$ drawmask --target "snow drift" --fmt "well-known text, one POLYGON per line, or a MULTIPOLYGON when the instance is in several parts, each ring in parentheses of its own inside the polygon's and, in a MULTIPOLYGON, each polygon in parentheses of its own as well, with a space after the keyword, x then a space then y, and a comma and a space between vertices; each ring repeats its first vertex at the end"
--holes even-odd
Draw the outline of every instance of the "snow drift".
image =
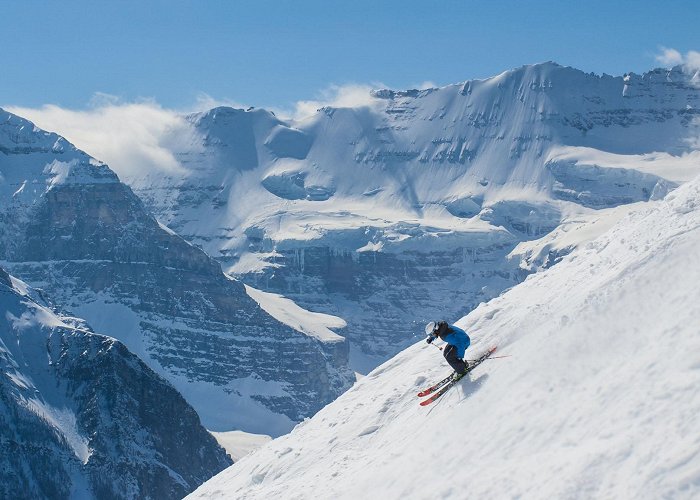
POLYGON ((557 266, 530 276, 521 284, 470 313, 457 323, 472 334, 473 344, 467 355, 473 357, 494 343, 507 358, 485 362, 433 406, 420 408, 416 393, 449 371, 436 348, 419 341, 360 380, 352 389, 289 434, 266 445, 200 487, 191 498, 555 498, 697 498, 700 494, 700 434, 696 423, 700 408, 700 336, 698 331, 700 312, 700 253, 700 178, 694 179, 660 201, 635 206, 606 233, 567 256, 557 266))

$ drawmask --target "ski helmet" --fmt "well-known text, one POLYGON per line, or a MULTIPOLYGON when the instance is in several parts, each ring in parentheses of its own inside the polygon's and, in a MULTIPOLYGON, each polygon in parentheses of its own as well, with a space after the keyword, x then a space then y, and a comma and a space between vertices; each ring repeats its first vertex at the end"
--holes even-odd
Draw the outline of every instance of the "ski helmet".
POLYGON ((437 324, 435 321, 431 321, 426 325, 425 330, 426 335, 432 335, 434 334, 436 329, 437 329, 437 324))

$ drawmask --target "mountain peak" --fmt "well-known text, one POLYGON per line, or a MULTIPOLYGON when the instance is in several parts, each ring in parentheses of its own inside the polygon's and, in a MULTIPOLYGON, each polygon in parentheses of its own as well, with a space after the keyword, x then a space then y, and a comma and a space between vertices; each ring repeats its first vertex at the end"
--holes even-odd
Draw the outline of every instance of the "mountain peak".
POLYGON ((379 89, 370 91, 370 96, 380 99, 390 99, 408 97, 412 97, 416 98, 425 96, 439 89, 435 88, 429 88, 425 89, 411 89, 403 90, 379 89))
POLYGON ((2 167, 2 176, 5 182, 0 183, 0 195, 15 199, 23 199, 27 202, 43 192, 36 189, 36 185, 43 185, 47 190, 58 184, 79 184, 114 183, 119 181, 117 175, 106 165, 78 149, 63 137, 55 133, 44 131, 28 120, 0 108, 0 152, 5 154, 2 167), (33 189, 24 189, 29 185, 33 189))
POLYGON ((224 125, 232 123, 251 123, 251 121, 257 121, 280 122, 273 112, 260 108, 250 107, 246 109, 227 106, 217 106, 206 111, 193 113, 186 117, 189 121, 199 127, 204 128, 219 125, 224 125))
POLYGON ((56 134, 39 129, 33 122, 18 116, 0 107, 0 151, 4 152, 7 154, 14 152, 25 152, 42 150, 49 151, 56 153, 62 153, 67 149, 77 149, 64 138, 56 134))

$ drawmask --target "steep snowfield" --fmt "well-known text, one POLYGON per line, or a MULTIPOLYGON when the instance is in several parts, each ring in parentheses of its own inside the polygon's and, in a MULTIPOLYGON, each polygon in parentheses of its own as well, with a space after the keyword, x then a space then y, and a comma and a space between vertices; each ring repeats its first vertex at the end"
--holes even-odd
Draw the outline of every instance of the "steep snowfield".
POLYGON ((270 441, 273 437, 266 435, 248 433, 241 431, 215 432, 210 432, 216 439, 220 446, 222 446, 235 462, 239 460, 246 455, 259 448, 270 441))
POLYGON ((263 292, 252 287, 245 285, 246 293, 261 306, 263 310, 282 323, 296 330, 321 341, 341 341, 343 337, 333 332, 330 328, 344 328, 347 324, 340 318, 330 315, 308 311, 300 307, 291 300, 277 294, 263 292))
POLYGON ((700 393, 700 290, 700 177, 670 193, 664 200, 638 206, 600 237, 573 252, 558 265, 528 277, 526 281, 457 322, 472 334, 473 344, 467 354, 472 357, 494 343, 509 358, 487 361, 432 407, 419 407, 416 392, 449 371, 438 350, 420 341, 373 371, 344 395, 287 435, 256 451, 200 487, 191 498, 697 498, 700 494, 700 393))

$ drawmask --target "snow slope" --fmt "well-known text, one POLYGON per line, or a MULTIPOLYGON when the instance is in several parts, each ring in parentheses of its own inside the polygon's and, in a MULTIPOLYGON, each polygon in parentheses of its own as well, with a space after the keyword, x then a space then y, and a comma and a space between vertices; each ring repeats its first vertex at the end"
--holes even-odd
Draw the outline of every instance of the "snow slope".
POLYGON ((241 431, 215 432, 211 432, 217 441, 226 451, 235 462, 239 460, 246 455, 259 448, 271 440, 271 436, 248 433, 241 431))
POLYGON ((347 324, 340 318, 325 314, 308 311, 300 307, 291 300, 280 295, 261 291, 249 286, 245 285, 246 293, 261 306, 260 307, 274 318, 292 328, 320 341, 341 341, 343 337, 333 332, 330 328, 344 328, 347 324))
POLYGON ((308 421, 299 424, 291 434, 275 440, 202 485, 190 498, 528 498, 697 498, 700 494, 700 436, 697 417, 700 412, 700 322, 700 252, 700 176, 659 201, 638 206, 604 234, 565 257, 559 265, 529 276, 523 283, 478 308, 457 323, 471 332, 474 343, 468 352, 472 357, 494 343, 509 357, 485 362, 433 407, 419 407, 416 392, 449 371, 436 348, 420 341, 379 367, 308 421))

